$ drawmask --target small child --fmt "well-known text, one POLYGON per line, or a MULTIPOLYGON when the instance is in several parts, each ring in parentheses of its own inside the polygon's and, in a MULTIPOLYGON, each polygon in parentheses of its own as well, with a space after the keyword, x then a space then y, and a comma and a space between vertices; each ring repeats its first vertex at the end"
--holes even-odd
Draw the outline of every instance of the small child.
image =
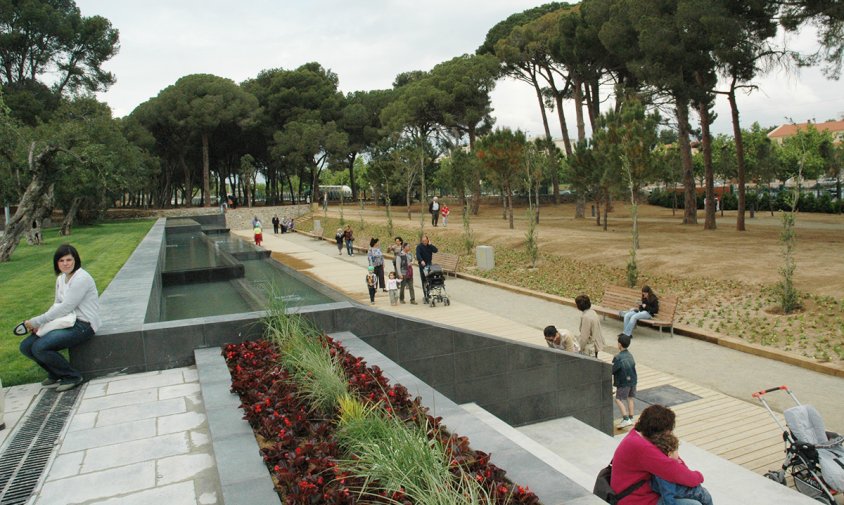
POLYGON ((262 225, 260 221, 255 218, 253 225, 254 241, 257 246, 262 246, 262 225))
POLYGON ((395 272, 389 272, 387 282, 387 287, 389 295, 390 303, 393 307, 398 304, 398 286, 399 282, 396 278, 395 272))
POLYGON ((338 255, 342 255, 343 246, 344 238, 344 232, 342 228, 338 228, 336 233, 335 235, 335 239, 338 250, 338 255))
POLYGON ((612 366, 613 382, 616 389, 615 401, 624 418, 618 426, 619 430, 633 425, 634 399, 636 395, 637 375, 634 358, 628 350, 631 341, 631 337, 624 334, 618 335, 618 348, 620 352, 612 359, 612 366), (625 399, 627 404, 625 408, 625 399))
POLYGON ((378 279, 374 271, 374 266, 368 266, 368 272, 366 276, 366 281, 369 293, 370 300, 370 304, 373 305, 375 304, 375 294, 377 291, 378 283, 378 279))
MULTIPOLYGON (((684 498, 696 500, 702 505, 713 505, 712 497, 704 487, 700 485, 692 488, 671 482, 653 475, 651 482, 651 488, 661 496, 660 504, 674 505, 676 499, 684 498)), ((679 439, 670 432, 662 432, 646 438, 665 454, 674 459, 679 459, 678 449, 679 445, 679 439)))

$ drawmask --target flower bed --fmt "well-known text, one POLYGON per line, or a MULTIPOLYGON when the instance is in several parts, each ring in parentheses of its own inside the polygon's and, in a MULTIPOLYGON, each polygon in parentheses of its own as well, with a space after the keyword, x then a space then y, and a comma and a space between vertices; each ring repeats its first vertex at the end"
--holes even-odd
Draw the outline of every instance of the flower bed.
MULTIPOLYGON (((290 373, 279 364, 279 353, 274 345, 266 340, 227 345, 223 352, 232 376, 232 391, 240 395, 246 419, 254 430, 266 464, 271 473, 278 492, 284 502, 290 504, 334 503, 338 504, 369 503, 414 503, 399 489, 381 489, 376 493, 361 494, 362 490, 377 487, 363 477, 354 475, 342 469, 340 462, 355 456, 345 454, 337 440, 339 412, 320 414, 306 403, 290 373)), ((368 367, 365 361, 348 353, 339 343, 328 337, 321 337, 332 357, 336 357, 342 365, 352 395, 369 405, 377 405, 392 417, 427 426, 428 438, 441 442, 449 461, 449 470, 456 478, 469 476, 483 487, 490 504, 539 504, 538 499, 534 493, 507 480, 503 470, 490 463, 488 454, 470 448, 468 439, 448 432, 440 419, 428 415, 419 398, 411 399, 407 389, 400 385, 390 385, 377 366, 368 367)))

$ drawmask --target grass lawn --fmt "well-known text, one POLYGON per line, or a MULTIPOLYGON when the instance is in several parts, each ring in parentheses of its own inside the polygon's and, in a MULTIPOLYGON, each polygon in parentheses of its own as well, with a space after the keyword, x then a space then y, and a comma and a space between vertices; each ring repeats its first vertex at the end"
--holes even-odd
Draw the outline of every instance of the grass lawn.
POLYGON ((155 220, 135 220, 131 221, 111 221, 96 225, 76 227, 70 237, 59 237, 53 228, 44 232, 44 245, 37 247, 29 246, 23 240, 14 253, 10 262, 0 263, 0 308, 0 332, 6 333, 0 340, 0 375, 4 387, 26 383, 38 382, 45 377, 45 372, 33 362, 20 353, 18 347, 22 338, 12 335, 12 328, 22 321, 41 314, 49 308, 54 299, 55 274, 52 265, 53 254, 60 244, 67 242, 73 245, 79 252, 83 266, 95 279, 98 289, 101 294, 152 226, 155 220))

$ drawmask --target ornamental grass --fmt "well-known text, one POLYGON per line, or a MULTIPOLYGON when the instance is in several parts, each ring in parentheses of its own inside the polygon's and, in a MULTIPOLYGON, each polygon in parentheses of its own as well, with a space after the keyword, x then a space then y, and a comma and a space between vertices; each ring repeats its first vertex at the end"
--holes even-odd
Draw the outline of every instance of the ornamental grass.
POLYGON ((368 367, 364 360, 348 353, 339 343, 320 333, 300 315, 288 313, 280 303, 274 303, 266 320, 266 340, 227 345, 224 352, 232 377, 232 391, 240 395, 245 418, 255 431, 262 454, 284 504, 334 503, 339 504, 373 503, 410 504, 538 504, 538 499, 532 492, 507 480, 503 470, 490 463, 488 454, 471 449, 467 439, 448 432, 438 418, 431 417, 419 398, 412 399, 404 386, 390 384, 377 366, 368 367))

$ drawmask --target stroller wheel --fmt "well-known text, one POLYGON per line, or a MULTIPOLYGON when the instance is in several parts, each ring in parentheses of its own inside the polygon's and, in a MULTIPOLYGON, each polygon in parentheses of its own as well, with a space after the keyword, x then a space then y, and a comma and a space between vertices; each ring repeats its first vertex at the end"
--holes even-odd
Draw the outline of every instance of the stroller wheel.
POLYGON ((764 474, 765 477, 770 479, 782 485, 786 485, 785 474, 784 470, 779 470, 775 471, 771 470, 764 474))
POLYGON ((450 305, 450 301, 447 297, 444 302, 445 306, 449 306, 450 305))

